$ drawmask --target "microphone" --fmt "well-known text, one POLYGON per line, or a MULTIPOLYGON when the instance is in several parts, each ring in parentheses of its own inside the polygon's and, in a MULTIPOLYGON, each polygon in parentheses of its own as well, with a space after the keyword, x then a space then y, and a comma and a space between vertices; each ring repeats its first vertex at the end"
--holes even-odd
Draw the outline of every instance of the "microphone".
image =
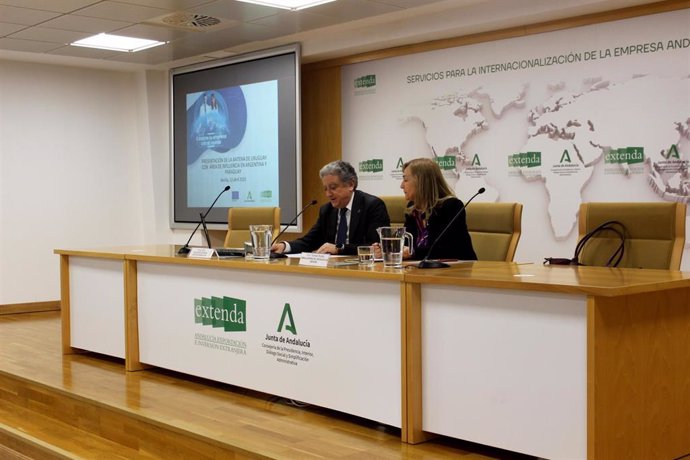
POLYGON ((206 225, 205 219, 220 197, 224 193, 232 188, 228 185, 221 191, 209 207, 204 213, 200 213, 200 221, 197 225, 187 241, 184 246, 183 246, 178 250, 177 254, 182 255, 187 254, 192 250, 189 248, 189 244, 192 238, 201 225, 203 225, 205 236, 207 240, 208 246, 210 249, 211 245, 207 230, 206 225))
MULTIPOLYGON (((302 209, 276 236, 271 242, 271 246, 275 243, 282 234, 292 225, 297 222, 298 218, 305 212, 307 208, 317 204, 317 200, 313 199, 306 205, 302 209)), ((272 253, 271 256, 272 258, 276 258, 287 257, 283 255, 276 253, 272 253)))
POLYGON ((448 267, 451 265, 435 260, 428 260, 436 244, 453 224, 454 222, 466 208, 475 197, 485 192, 485 188, 481 187, 461 208, 446 226, 432 244, 429 249, 426 256, 420 261, 417 267, 422 269, 433 268, 443 268, 448 267))

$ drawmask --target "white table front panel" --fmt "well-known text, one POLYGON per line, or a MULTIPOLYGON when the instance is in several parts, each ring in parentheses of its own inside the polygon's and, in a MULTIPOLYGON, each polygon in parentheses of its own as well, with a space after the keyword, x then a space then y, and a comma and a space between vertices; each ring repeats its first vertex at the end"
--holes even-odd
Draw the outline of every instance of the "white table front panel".
MULTIPOLYGON (((233 270, 210 267, 159 264, 138 262, 138 301, 140 358, 141 362, 330 408, 374 420, 396 427, 401 427, 401 387, 400 282, 312 276, 297 274, 233 270), (195 321, 194 299, 225 296, 247 302, 244 317, 246 331, 227 331, 223 328, 200 324, 195 321), (287 303, 292 314, 296 335, 285 328, 278 331, 287 303)), ((285 324, 293 323, 286 317, 285 324)))
POLYGON ((586 300, 585 296, 492 289, 478 289, 422 285, 423 398, 423 430, 550 459, 586 459, 586 300))
POLYGON ((123 261, 114 259, 103 259, 69 256, 70 316, 71 346, 77 348, 120 358, 125 358, 125 324, 124 315, 125 309, 123 261))

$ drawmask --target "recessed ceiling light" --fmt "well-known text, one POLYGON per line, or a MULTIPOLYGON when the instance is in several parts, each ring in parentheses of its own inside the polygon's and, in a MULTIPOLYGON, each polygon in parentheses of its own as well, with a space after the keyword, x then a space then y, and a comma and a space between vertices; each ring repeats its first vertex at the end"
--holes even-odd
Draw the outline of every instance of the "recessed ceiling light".
POLYGON ((102 33, 97 35, 73 42, 69 45, 103 49, 124 52, 135 52, 161 45, 167 43, 153 40, 143 39, 102 33))
POLYGON ((298 10, 312 7, 331 2, 336 0, 239 0, 241 1, 260 5, 287 9, 295 11, 298 10))

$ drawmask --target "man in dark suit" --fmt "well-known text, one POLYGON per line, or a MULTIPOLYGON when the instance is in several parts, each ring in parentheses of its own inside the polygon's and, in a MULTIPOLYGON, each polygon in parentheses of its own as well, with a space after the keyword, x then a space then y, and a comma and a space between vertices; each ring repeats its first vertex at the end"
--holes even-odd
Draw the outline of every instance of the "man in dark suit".
POLYGON ((358 180, 356 172, 352 165, 343 161, 334 161, 324 166, 320 171, 325 194, 329 202, 321 206, 318 219, 312 228, 303 237, 289 242, 283 241, 275 243, 271 250, 280 253, 290 253, 313 252, 346 255, 356 255, 358 245, 367 245, 380 241, 376 228, 390 225, 389 215, 382 200, 370 194, 357 190, 358 180))

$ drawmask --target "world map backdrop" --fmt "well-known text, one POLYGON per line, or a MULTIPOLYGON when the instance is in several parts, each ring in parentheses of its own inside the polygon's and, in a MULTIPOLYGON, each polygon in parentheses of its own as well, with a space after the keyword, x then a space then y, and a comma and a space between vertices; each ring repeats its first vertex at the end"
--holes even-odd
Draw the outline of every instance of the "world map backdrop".
MULTIPOLYGON (((690 9, 631 19, 344 66, 342 94, 343 159, 357 167, 361 189, 377 195, 398 195, 403 163, 415 157, 435 158, 458 197, 465 202, 482 186, 487 190, 476 201, 523 202, 522 235, 514 260, 536 262, 550 256, 571 257, 577 240, 577 216, 580 203, 590 201, 690 201, 690 178, 688 174, 690 140, 690 9)), ((690 242, 687 236, 682 269, 690 269, 690 242)))

